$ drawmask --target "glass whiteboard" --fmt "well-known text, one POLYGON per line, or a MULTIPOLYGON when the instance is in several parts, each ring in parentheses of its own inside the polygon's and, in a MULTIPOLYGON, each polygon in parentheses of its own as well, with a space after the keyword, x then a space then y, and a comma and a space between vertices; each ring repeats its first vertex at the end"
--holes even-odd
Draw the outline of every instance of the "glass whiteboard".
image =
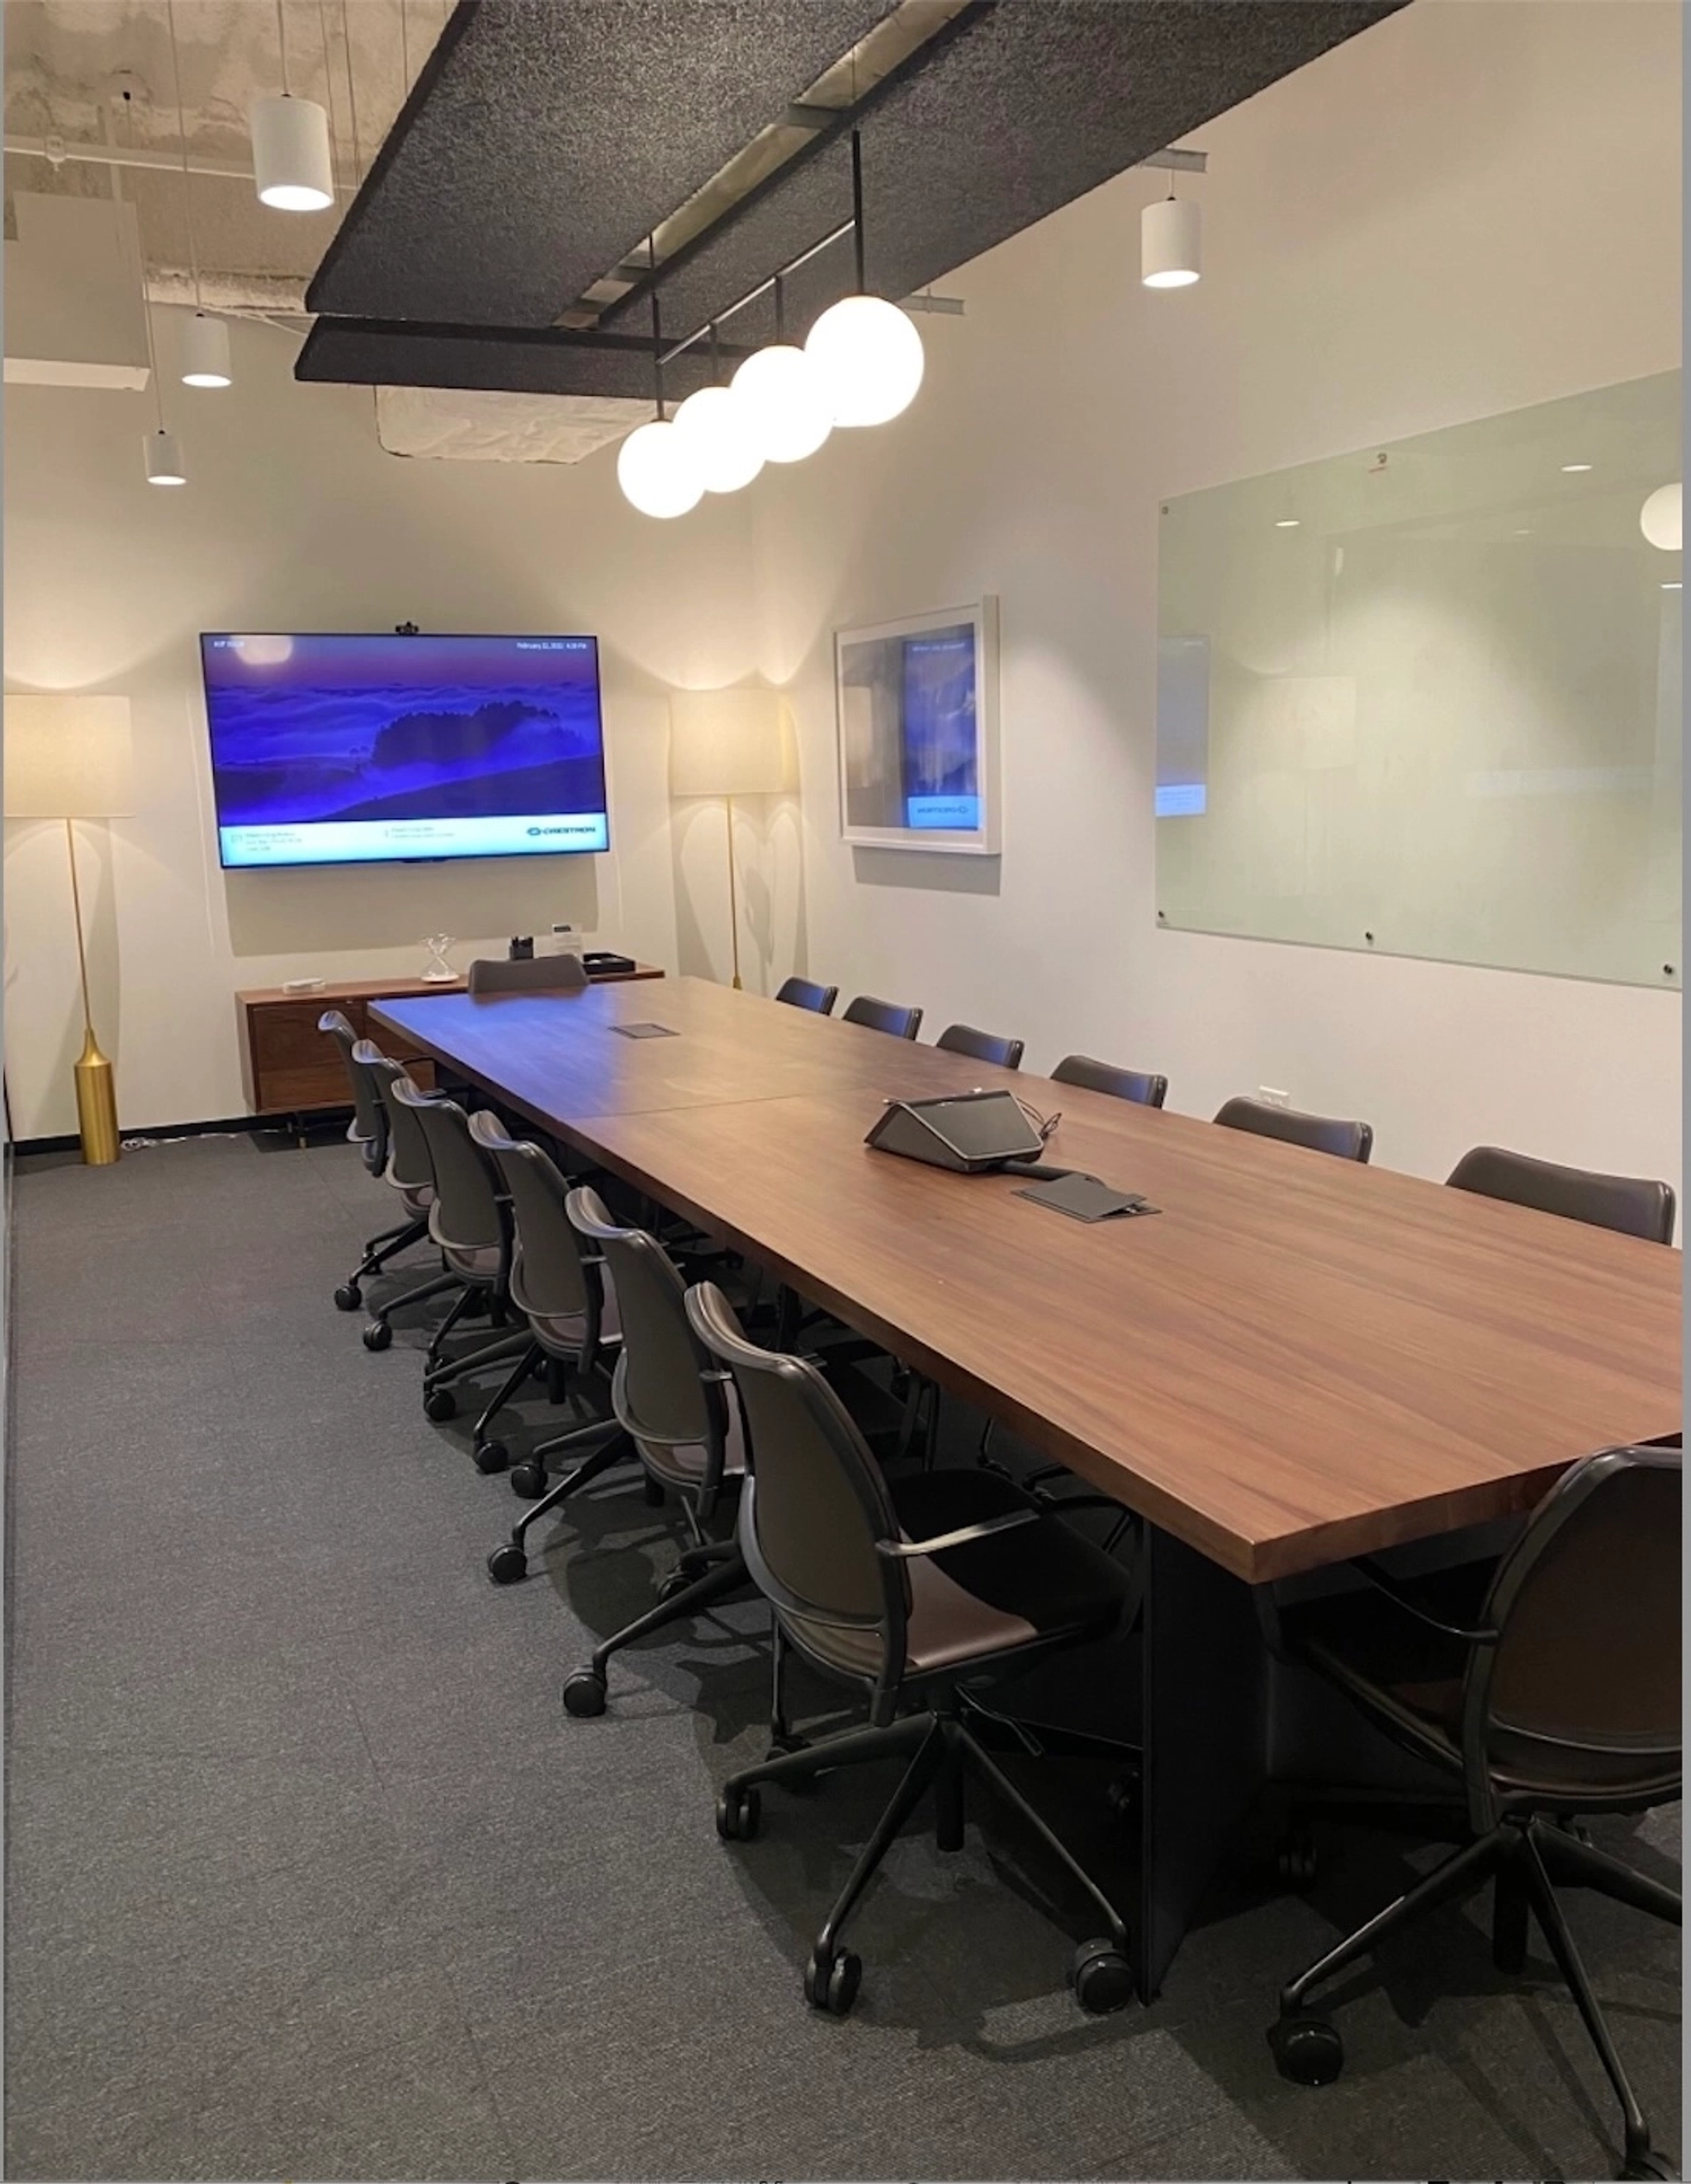
POLYGON ((1639 527, 1645 498, 1681 475, 1681 375, 1676 370, 1170 500, 1161 511, 1156 783, 1158 918, 1170 927, 1661 986, 1680 983, 1682 554, 1653 547, 1639 527))

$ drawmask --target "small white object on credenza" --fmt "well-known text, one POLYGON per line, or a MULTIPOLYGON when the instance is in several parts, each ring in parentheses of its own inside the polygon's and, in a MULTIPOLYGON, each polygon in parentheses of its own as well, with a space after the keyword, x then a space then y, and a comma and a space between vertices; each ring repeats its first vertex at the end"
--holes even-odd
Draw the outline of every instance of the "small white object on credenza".
POLYGON ((303 995, 323 992, 327 983, 323 976, 298 978, 282 982, 281 991, 291 995, 303 995))

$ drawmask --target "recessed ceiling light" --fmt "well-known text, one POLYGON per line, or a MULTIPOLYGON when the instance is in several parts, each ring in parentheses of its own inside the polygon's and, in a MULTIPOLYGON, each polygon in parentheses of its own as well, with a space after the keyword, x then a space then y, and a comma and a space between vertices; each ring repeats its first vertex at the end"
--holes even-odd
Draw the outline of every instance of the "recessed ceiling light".
POLYGON ((1671 591, 1682 589, 1682 582, 1678 581, 1670 581, 1662 582, 1661 588, 1671 591))
POLYGON ((1293 518, 1277 519, 1274 528, 1290 529, 1300 526, 1300 520, 1293 518))
POLYGON ((1513 531, 1511 535, 1516 538, 1524 538, 1532 535, 1530 526, 1518 528, 1513 531))
POLYGON ((1561 469, 1564 474, 1574 474, 1588 472, 1594 468, 1591 464, 1584 462, 1573 462, 1562 465, 1561 469))

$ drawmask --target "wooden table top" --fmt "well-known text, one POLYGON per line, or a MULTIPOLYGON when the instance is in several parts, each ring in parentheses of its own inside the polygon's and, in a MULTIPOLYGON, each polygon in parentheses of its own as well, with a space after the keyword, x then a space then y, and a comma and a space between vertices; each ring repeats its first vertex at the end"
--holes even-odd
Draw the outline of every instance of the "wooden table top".
MULTIPOLYGON (((262 1006, 281 1002, 333 1001, 339 999, 371 1000, 382 998, 424 997, 464 991, 464 980, 460 975, 449 983, 398 977, 356 979, 329 978, 321 988, 309 992, 290 992, 281 986, 236 991, 236 1002, 244 1006, 262 1006)), ((622 983, 661 979, 666 975, 660 967, 637 962, 633 971, 591 973, 596 983, 622 983)))
POLYGON ((1527 1508, 1566 1463, 1601 1446, 1672 1430, 1679 1423, 1680 1254, 1660 1246, 965 1060, 685 979, 654 994, 607 989, 580 996, 441 997, 375 1010, 414 1040, 748 1253, 1105 1490, 1247 1580, 1257 1582, 1527 1508), (1063 1117, 1047 1157, 1147 1195, 1159 1214, 1087 1226, 1027 1204, 1012 1178, 958 1176, 870 1151, 861 1142, 883 1098, 999 1083, 1063 1117), (641 1018, 673 1024, 679 1038, 629 1041, 609 1026, 641 1018))

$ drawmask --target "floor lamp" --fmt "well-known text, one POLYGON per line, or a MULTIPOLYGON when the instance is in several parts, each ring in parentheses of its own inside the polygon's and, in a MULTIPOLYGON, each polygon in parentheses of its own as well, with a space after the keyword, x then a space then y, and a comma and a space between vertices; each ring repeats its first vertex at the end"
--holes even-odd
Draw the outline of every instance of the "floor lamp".
POLYGON ((84 1022, 84 1045, 73 1072, 84 1161, 88 1165, 110 1164, 119 1158, 120 1147, 112 1062, 99 1049, 92 1024, 74 822, 126 816, 131 809, 131 755, 130 703, 128 698, 82 694, 6 695, 4 701, 4 816, 8 819, 60 819, 65 826, 84 1022))
POLYGON ((792 787, 781 693, 765 686, 708 691, 677 691, 671 697, 670 794, 677 797, 723 797, 726 805, 733 988, 742 988, 738 941, 737 895, 733 825, 733 800, 736 796, 776 794, 792 787))

